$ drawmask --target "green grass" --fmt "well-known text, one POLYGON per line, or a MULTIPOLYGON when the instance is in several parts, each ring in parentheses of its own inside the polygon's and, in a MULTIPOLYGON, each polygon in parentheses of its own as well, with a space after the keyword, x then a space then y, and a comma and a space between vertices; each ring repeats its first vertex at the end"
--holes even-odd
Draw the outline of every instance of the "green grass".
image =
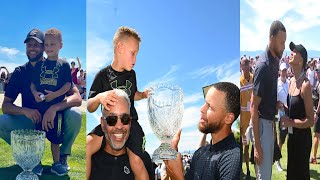
MULTIPOLYGON (((286 139, 286 141, 284 145, 282 147, 282 157, 280 160, 281 165, 284 170, 283 172, 279 172, 277 169, 275 164, 273 165, 272 170, 272 180, 284 180, 286 179, 287 159, 287 144, 286 144, 288 139, 286 139)), ((320 178, 320 164, 316 164, 310 164, 310 179, 313 180, 319 180, 320 178)), ((255 174, 254 165, 250 163, 250 167, 251 179, 255 179, 256 175, 255 174)), ((244 162, 242 165, 243 172, 246 173, 246 166, 244 162)), ((320 147, 319 147, 317 155, 319 158, 320 152, 320 147)), ((249 153, 250 155, 251 149, 251 143, 250 146, 249 153)), ((313 148, 312 146, 311 154, 313 154, 313 148)), ((245 180, 245 177, 241 177, 241 179, 245 180)), ((318 163, 319 163, 320 159, 318 158, 318 163)), ((277 130, 278 132, 278 127, 277 130)), ((313 138, 312 141, 313 143, 313 138)))
MULTIPOLYGON (((82 126, 80 131, 73 145, 72 150, 72 156, 68 156, 68 164, 71 168, 67 176, 59 177, 50 173, 49 173, 51 166, 53 162, 50 147, 50 142, 46 139, 45 151, 44 155, 42 159, 42 163, 44 166, 44 174, 39 179, 85 179, 86 172, 85 167, 86 147, 85 143, 86 133, 85 127, 86 123, 86 117, 84 112, 82 115, 83 119, 82 120, 82 126)), ((4 140, 0 139, 0 179, 15 179, 16 175, 23 170, 18 166, 14 164, 16 164, 13 158, 11 148, 4 140)), ((2 114, 1 108, 0 110, 0 114, 2 114)))

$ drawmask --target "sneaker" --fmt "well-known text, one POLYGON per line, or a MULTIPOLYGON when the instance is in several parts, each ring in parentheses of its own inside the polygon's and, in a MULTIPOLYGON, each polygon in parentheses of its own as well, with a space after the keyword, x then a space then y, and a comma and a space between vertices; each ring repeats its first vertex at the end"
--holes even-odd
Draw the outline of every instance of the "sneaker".
POLYGON ((65 167, 69 172, 70 168, 68 165, 67 160, 67 156, 69 155, 60 155, 60 162, 64 167, 65 165, 65 167))
POLYGON ((311 158, 310 163, 315 164, 317 164, 317 159, 315 158, 311 158))
POLYGON ((283 170, 282 165, 281 167, 280 161, 276 161, 276 167, 279 172, 282 172, 283 170))
POLYGON ((41 162, 35 167, 34 167, 32 171, 33 173, 39 175, 37 176, 41 176, 43 171, 43 166, 42 168, 41 162))
POLYGON ((57 162, 53 164, 51 170, 50 169, 51 173, 57 174, 55 175, 62 176, 67 175, 68 172, 66 167, 61 164, 60 162, 57 162))

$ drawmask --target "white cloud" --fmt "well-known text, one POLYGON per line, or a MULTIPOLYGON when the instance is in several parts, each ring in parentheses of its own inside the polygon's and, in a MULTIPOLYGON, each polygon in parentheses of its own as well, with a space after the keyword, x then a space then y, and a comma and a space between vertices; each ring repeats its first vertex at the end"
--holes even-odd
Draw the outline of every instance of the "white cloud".
POLYGON ((21 52, 15 48, 11 48, 0 46, 0 54, 3 54, 10 58, 11 58, 19 54, 21 52))
POLYGON ((176 80, 175 75, 175 73, 179 70, 179 66, 175 65, 172 65, 167 73, 161 77, 150 82, 146 85, 145 85, 143 89, 149 88, 154 85, 156 84, 163 83, 171 83, 175 81, 176 80))
POLYGON ((239 80, 240 76, 240 70, 239 63, 239 59, 234 59, 236 60, 229 61, 226 63, 221 64, 215 67, 211 66, 207 66, 197 69, 194 71, 190 73, 193 78, 194 79, 198 78, 202 79, 208 76, 210 76, 215 75, 218 81, 220 82, 222 81, 231 82, 239 86, 240 84, 239 80))
POLYGON ((93 75, 99 71, 102 68, 111 63, 112 59, 113 51, 112 43, 102 38, 97 36, 92 33, 89 33, 87 41, 87 59, 86 57, 87 63, 87 74, 89 74, 93 75))
POLYGON ((198 102, 199 100, 204 99, 203 94, 201 93, 194 93, 196 94, 192 94, 188 96, 184 97, 184 102, 185 104, 198 102))
POLYGON ((272 21, 278 19, 282 21, 286 28, 287 32, 287 40, 295 40, 302 42, 307 45, 308 49, 319 50, 320 48, 318 44, 314 43, 315 39, 312 37, 308 36, 310 29, 316 27, 320 27, 320 16, 319 12, 320 6, 320 1, 306 0, 307 1, 291 0, 278 1, 274 0, 267 1, 261 0, 247 0, 241 2, 240 25, 240 51, 248 51, 263 50, 267 46, 268 42, 269 29, 272 21))

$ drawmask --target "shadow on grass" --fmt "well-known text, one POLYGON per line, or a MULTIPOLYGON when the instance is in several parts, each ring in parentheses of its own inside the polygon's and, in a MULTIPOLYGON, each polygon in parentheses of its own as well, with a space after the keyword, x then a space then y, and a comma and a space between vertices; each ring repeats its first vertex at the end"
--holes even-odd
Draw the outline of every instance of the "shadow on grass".
MULTIPOLYGON (((0 168, 0 179, 3 180, 15 180, 17 175, 22 172, 22 170, 19 165, 15 165, 8 167, 0 168)), ((41 180, 68 180, 71 178, 67 175, 63 176, 60 177, 50 172, 50 170, 51 166, 44 165, 43 167, 44 169, 42 174, 43 175, 38 178, 41 180)))
POLYGON ((310 177, 314 179, 320 179, 320 175, 318 171, 311 169, 310 170, 310 177))

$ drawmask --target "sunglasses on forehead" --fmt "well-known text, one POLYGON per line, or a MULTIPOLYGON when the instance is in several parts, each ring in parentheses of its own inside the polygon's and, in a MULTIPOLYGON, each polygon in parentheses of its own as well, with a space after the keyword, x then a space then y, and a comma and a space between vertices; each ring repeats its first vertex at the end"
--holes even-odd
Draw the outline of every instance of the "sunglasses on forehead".
POLYGON ((119 116, 115 115, 111 115, 106 117, 103 117, 103 118, 109 126, 115 126, 117 122, 117 121, 119 117, 123 125, 125 125, 129 124, 131 120, 131 116, 129 114, 125 113, 119 116))

